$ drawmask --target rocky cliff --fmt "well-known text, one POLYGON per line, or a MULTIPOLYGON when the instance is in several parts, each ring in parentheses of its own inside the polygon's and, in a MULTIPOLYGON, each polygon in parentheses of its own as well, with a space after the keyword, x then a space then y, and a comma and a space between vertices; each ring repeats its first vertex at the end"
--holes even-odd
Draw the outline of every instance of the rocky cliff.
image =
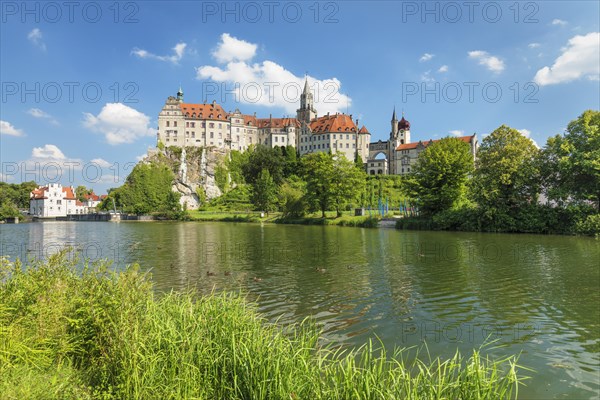
POLYGON ((182 148, 173 146, 162 149, 157 148, 149 151, 143 162, 168 163, 175 176, 172 186, 173 191, 181 194, 180 203, 188 209, 196 209, 204 202, 220 196, 222 192, 217 185, 215 177, 218 167, 223 165, 228 155, 227 150, 212 148, 188 147, 182 148))

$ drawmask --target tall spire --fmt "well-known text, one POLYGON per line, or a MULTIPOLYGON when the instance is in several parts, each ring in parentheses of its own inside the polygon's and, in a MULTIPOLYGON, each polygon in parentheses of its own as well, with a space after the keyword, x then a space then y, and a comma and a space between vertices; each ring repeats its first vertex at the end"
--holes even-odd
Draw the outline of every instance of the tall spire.
POLYGON ((392 121, 397 121, 395 106, 394 106, 392 118, 392 121))
POLYGON ((308 83, 307 76, 305 76, 305 83, 303 93, 306 94, 310 93, 310 91, 308 83))

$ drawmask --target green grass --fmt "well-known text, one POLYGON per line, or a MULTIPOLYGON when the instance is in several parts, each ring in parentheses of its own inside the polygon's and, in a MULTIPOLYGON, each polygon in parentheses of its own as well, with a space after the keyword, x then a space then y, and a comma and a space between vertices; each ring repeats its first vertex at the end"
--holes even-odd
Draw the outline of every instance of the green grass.
POLYGON ((268 323, 244 297, 237 294, 215 294, 202 298, 191 292, 156 295, 149 279, 134 266, 122 272, 113 272, 103 263, 79 271, 62 255, 52 256, 46 263, 35 262, 27 267, 4 260, 0 262, 0 391, 2 399, 447 399, 515 399, 520 381, 515 357, 493 361, 485 358, 476 350, 468 359, 457 355, 447 360, 419 361, 411 351, 397 350, 390 354, 372 342, 356 350, 336 350, 322 346, 318 332, 310 322, 284 327, 268 323))

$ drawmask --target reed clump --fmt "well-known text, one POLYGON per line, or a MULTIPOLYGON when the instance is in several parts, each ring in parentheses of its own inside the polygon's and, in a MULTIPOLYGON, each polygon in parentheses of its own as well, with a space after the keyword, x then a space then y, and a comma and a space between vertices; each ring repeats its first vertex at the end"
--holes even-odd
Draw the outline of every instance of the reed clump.
POLYGON ((459 355, 447 360, 434 359, 424 362, 400 349, 388 355, 383 347, 370 343, 356 350, 337 350, 320 346, 318 331, 309 321, 289 328, 267 323, 240 294, 215 294, 201 298, 191 291, 157 295, 149 278, 134 265, 123 271, 112 271, 106 263, 93 264, 79 271, 74 261, 67 260, 64 253, 49 258, 46 262, 32 261, 26 268, 19 262, 0 261, 0 398, 5 399, 496 399, 516 398, 522 377, 518 375, 516 357, 493 361, 483 357, 477 350, 467 359, 459 355))

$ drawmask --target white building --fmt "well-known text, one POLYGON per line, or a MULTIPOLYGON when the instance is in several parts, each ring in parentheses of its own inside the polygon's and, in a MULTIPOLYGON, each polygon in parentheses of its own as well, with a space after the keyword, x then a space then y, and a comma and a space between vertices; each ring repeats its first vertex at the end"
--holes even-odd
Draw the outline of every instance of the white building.
POLYGON ((327 151, 344 154, 348 159, 353 160, 357 152, 363 159, 367 159, 370 134, 365 127, 359 131, 351 115, 339 114, 318 117, 314 108, 313 96, 306 81, 296 118, 258 118, 254 115, 244 115, 237 109, 233 112, 227 112, 216 102, 199 104, 185 103, 181 88, 176 97, 170 96, 159 114, 157 141, 167 146, 193 146, 222 148, 231 150, 246 151, 250 145, 263 145, 271 147, 282 146, 294 146, 300 155, 314 152, 327 151))
POLYGON ((41 218, 52 217, 58 217, 76 214, 82 214, 86 212, 85 207, 81 202, 77 201, 74 188, 71 186, 63 188, 61 184, 53 183, 45 186, 41 186, 33 190, 30 194, 30 208, 29 212, 32 216, 41 218))

